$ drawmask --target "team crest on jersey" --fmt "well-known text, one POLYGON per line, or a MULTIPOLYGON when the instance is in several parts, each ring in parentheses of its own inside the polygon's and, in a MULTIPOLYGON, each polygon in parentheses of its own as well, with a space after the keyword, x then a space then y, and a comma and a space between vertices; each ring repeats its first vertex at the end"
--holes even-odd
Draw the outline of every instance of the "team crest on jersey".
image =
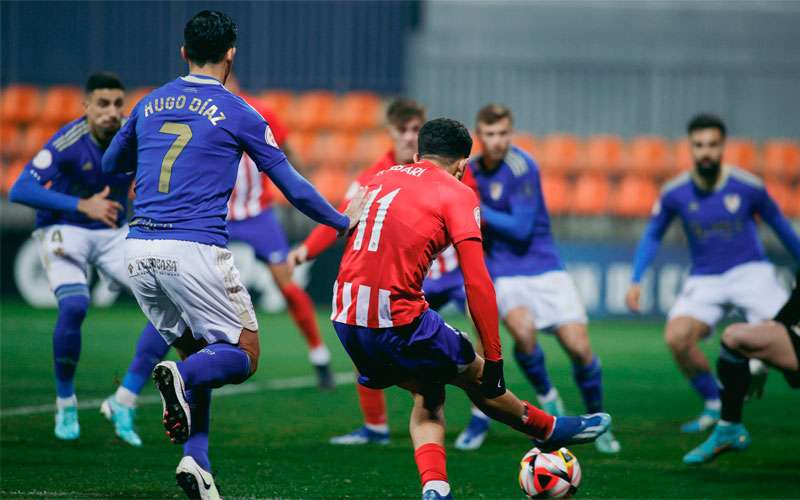
POLYGON ((497 201, 502 196, 503 190, 503 184, 499 182, 494 182, 490 184, 490 195, 491 199, 497 201))
POLYGON ((41 149, 32 160, 32 164, 35 168, 40 169, 45 169, 51 166, 53 158, 51 151, 47 149, 41 149))
POLYGON ((691 201, 688 206, 688 210, 691 212, 696 212, 699 208, 699 204, 695 201, 691 201))
POLYGON ((481 226, 481 222, 480 209, 479 207, 475 207, 473 213, 476 223, 479 229, 481 226))
POLYGON ((265 135, 265 142, 269 145, 273 147, 278 148, 278 145, 273 134, 269 125, 266 126, 265 135))
POLYGON ((741 197, 737 194, 729 194, 724 197, 724 204, 727 210, 731 213, 736 213, 739 209, 741 202, 741 197))

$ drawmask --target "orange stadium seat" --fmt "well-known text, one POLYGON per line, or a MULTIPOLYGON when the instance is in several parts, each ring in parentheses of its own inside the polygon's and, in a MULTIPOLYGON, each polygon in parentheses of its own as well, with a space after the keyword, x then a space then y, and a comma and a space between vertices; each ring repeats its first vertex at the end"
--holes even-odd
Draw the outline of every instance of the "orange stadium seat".
POLYGON ((666 140, 660 137, 654 136, 641 136, 632 139, 629 144, 628 151, 628 162, 630 169, 635 172, 640 172, 655 176, 661 176, 668 175, 674 170, 670 156, 669 146, 666 140))
POLYGON ((777 178, 767 178, 765 181, 765 186, 769 194, 784 213, 793 213, 794 205, 792 197, 793 194, 791 189, 788 185, 777 178))
POLYGON ((311 132, 296 132, 291 134, 290 134, 287 140, 294 158, 298 163, 297 167, 302 170, 304 170, 311 165, 311 159, 315 145, 315 142, 318 138, 318 134, 311 132))
POLYGON ((83 97, 82 91, 78 87, 72 86, 53 86, 44 91, 42 110, 39 120, 46 124, 56 126, 62 126, 68 122, 78 118, 84 114, 83 97))
POLYGON ((2 170, 2 180, 0 183, 0 189, 3 195, 7 195, 13 185, 16 181, 23 169, 26 163, 24 160, 19 160, 8 164, 4 164, 2 170))
POLYGON ((20 146, 21 136, 19 127, 13 124, 4 122, 0 124, 0 155, 7 159, 12 158, 16 156, 20 146))
POLYGON ((514 134, 513 141, 514 144, 532 156, 536 159, 536 155, 539 150, 535 137, 531 134, 523 131, 519 131, 514 134))
POLYGON ((541 184, 548 212, 552 215, 560 215, 568 212, 570 201, 570 186, 565 174, 543 174, 541 177, 541 184))
POLYGON ((22 84, 12 84, 5 88, 0 99, 0 118, 5 123, 17 124, 24 123, 30 123, 38 118, 40 111, 40 98, 38 90, 35 86, 22 84))
POLYGON ((342 167, 347 167, 354 162, 355 154, 358 138, 356 134, 349 132, 337 132, 335 133, 329 133, 319 134, 317 138, 312 145, 309 158, 310 163, 316 165, 320 165, 324 163, 330 163, 337 164, 342 167))
POLYGON ((392 140, 388 133, 383 131, 364 133, 359 136, 354 153, 353 161, 359 169, 366 168, 376 162, 388 152, 393 146, 392 140))
POLYGON ((651 210, 654 203, 658 196, 658 188, 653 180, 640 174, 628 174, 623 177, 611 196, 612 202, 611 212, 615 215, 625 217, 647 217, 651 210))
POLYGON ((592 172, 581 174, 577 180, 573 191, 572 202, 570 206, 572 213, 576 215, 593 216, 605 214, 608 208, 610 195, 610 186, 607 176, 597 173, 592 172))
POLYGON ((757 149, 755 144, 752 140, 741 138, 731 138, 726 140, 723 162, 725 164, 739 167, 749 171, 754 172, 757 164, 757 149))
POLYGON ((767 141, 764 145, 763 152, 763 162, 762 169, 765 176, 774 176, 783 178, 790 181, 800 178, 800 144, 794 141, 787 139, 776 139, 767 141))
POLYGON ((260 98, 269 109, 276 114, 278 118, 282 123, 286 123, 293 107, 295 96, 293 92, 285 90, 269 90, 260 94, 260 98))
POLYGON ((141 87, 143 88, 138 88, 126 94, 125 101, 125 105, 124 112, 125 116, 129 116, 133 108, 141 99, 154 90, 154 87, 141 87))
POLYGON ((789 208, 786 214, 787 216, 795 218, 800 218, 800 184, 798 184, 792 192, 791 201, 789 208))
POLYGON ((604 172, 619 172, 625 169, 624 152, 624 142, 620 137, 611 135, 596 135, 589 138, 585 145, 585 168, 591 171, 604 172))
POLYGON ((577 166, 581 149, 581 145, 579 140, 576 136, 569 134, 550 134, 540 141, 540 162, 544 170, 551 172, 566 172, 574 170, 577 166))
POLYGON ((349 92, 339 99, 334 113, 335 117, 335 126, 338 128, 355 131, 371 129, 378 127, 381 123, 382 119, 382 105, 379 95, 369 92, 349 92))
POLYGON ((673 148, 673 159, 670 170, 672 171, 667 176, 677 175, 680 172, 692 169, 694 164, 688 139, 682 139, 675 142, 673 148))
POLYGON ((22 138, 19 151, 19 159, 28 162, 58 130, 57 126, 36 123, 27 128, 22 138))
POLYGON ((336 168, 317 168, 310 177, 310 180, 321 194, 332 204, 337 204, 342 201, 350 182, 350 178, 342 169, 336 168))
POLYGON ((334 123, 334 107, 336 99, 334 93, 327 91, 310 91, 298 96, 294 109, 289 117, 289 128, 296 130, 314 130, 330 128, 334 123))

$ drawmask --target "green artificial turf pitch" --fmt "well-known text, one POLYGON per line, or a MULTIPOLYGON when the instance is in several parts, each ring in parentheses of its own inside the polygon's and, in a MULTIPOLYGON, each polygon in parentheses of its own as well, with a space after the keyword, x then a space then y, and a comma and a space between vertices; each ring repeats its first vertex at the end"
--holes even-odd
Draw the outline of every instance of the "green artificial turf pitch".
MULTIPOLYGON (((725 455, 712 464, 700 467, 684 467, 680 457, 705 436, 679 434, 679 423, 698 412, 701 404, 679 374, 663 344, 660 323, 632 321, 595 321, 590 328, 592 342, 603 363, 607 410, 614 417, 614 430, 623 447, 618 456, 601 456, 591 444, 573 448, 583 469, 583 482, 577 496, 585 498, 785 498, 800 496, 800 405, 778 372, 772 372, 764 400, 746 404, 745 420, 754 442, 748 451, 725 455)), ((419 498, 419 482, 406 426, 411 399, 399 389, 389 389, 387 396, 393 440, 389 446, 338 447, 327 444, 331 436, 347 432, 361 424, 353 381, 342 382, 334 392, 322 393, 310 384, 313 379, 304 344, 287 315, 260 315, 262 354, 259 371, 241 393, 216 398, 212 408, 211 461, 223 495, 230 498, 322 498, 419 498), (294 383, 301 388, 281 388, 294 383)), ((110 497, 165 498, 182 496, 174 481, 174 471, 182 450, 166 441, 160 421, 160 404, 150 383, 145 388, 137 422, 144 446, 137 450, 119 441, 96 407, 80 410, 81 438, 76 442, 59 442, 53 437, 51 334, 56 311, 33 309, 15 302, 2 304, 0 343, 0 498, 64 497, 99 498, 110 497)), ((495 423, 485 444, 478 452, 459 452, 451 444, 469 418, 467 400, 457 388, 448 389, 448 471, 455 498, 523 498, 517 483, 518 461, 530 446, 524 437, 495 423)), ((91 309, 83 328, 83 349, 76 382, 79 403, 103 398, 113 391, 129 363, 143 318, 133 304, 122 304, 109 309, 91 309)), ((572 413, 583 410, 568 361, 552 337, 542 336, 551 376, 572 413)), ((336 372, 349 373, 350 364, 322 310, 320 320, 336 372)), ((533 398, 532 391, 513 362, 505 364, 509 387, 525 398, 533 398)), ((717 355, 717 339, 703 345, 711 356, 717 355)), ((447 318, 454 326, 467 326, 458 316, 447 318)), ((507 336, 503 337, 506 353, 512 347, 507 336)))

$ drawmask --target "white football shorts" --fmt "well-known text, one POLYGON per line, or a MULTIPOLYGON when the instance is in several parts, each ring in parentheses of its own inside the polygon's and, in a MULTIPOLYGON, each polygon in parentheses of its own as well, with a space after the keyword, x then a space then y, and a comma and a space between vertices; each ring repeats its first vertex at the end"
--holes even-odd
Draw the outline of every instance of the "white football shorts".
POLYGON ((242 283, 231 252, 224 248, 187 241, 130 239, 125 242, 127 270, 133 292, 143 312, 170 345, 183 334, 188 326, 195 338, 211 343, 222 341, 237 345, 243 328, 256 331, 258 327, 256 317, 248 291, 242 283))
POLYGON ((39 242, 40 257, 51 288, 54 292, 61 286, 71 284, 88 284, 89 265, 95 267, 104 277, 125 288, 129 287, 125 264, 124 243, 128 230, 127 225, 117 229, 88 229, 76 226, 59 224, 45 227, 35 230, 33 235, 39 242))
POLYGON ((540 330, 557 327, 561 325, 574 323, 587 324, 586 310, 570 275, 565 270, 556 270, 533 276, 523 276, 501 277, 494 281, 500 316, 504 317, 512 310, 519 307, 526 307, 533 318, 536 328, 540 330))
POLYGON ((679 316, 689 316, 702 322, 713 328, 730 307, 742 309, 748 323, 759 322, 773 318, 788 299, 788 293, 778 281, 775 268, 770 262, 758 261, 738 265, 720 275, 704 275, 688 276, 681 291, 667 318, 672 319, 679 316))

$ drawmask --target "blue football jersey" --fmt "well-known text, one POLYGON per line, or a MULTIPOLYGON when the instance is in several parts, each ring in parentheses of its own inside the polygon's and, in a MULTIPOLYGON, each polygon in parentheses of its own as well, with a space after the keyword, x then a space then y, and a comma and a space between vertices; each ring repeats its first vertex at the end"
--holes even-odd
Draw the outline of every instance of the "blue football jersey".
MULTIPOLYGON (((88 198, 109 186, 111 191, 109 198, 125 206, 132 176, 121 174, 104 174, 101 167, 101 161, 104 150, 91 134, 86 117, 82 117, 69 123, 60 129, 43 147, 25 167, 21 175, 31 175, 41 186, 50 183, 49 190, 81 198, 88 198)), ((90 219, 80 212, 74 211, 62 211, 38 209, 36 217, 36 228, 57 224, 67 224, 92 229, 108 229, 104 223, 90 219)), ((126 216, 124 211, 120 211, 117 222, 118 226, 123 224, 126 216)))
POLYGON ((115 138, 108 150, 114 160, 128 164, 135 169, 135 189, 134 212, 128 238, 185 240, 225 247, 228 239, 226 225, 227 203, 234 186, 242 153, 246 151, 260 170, 266 172, 287 159, 279 148, 265 119, 242 99, 229 91, 215 78, 197 75, 187 75, 168 83, 149 94, 136 105, 128 121, 115 138))
POLYGON ((522 239, 511 238, 494 227, 484 218, 483 236, 488 268, 493 278, 508 276, 535 275, 564 268, 552 237, 549 217, 541 187, 539 169, 536 163, 527 153, 512 145, 503 161, 496 169, 489 171, 480 168, 480 157, 470 159, 469 167, 477 183, 482 205, 502 213, 511 214, 516 207, 523 207, 528 210, 533 210, 533 228, 530 236, 522 239))
POLYGON ((768 223, 773 224, 783 217, 759 178, 743 170, 733 167, 723 167, 715 188, 709 191, 699 188, 693 173, 687 172, 666 183, 653 209, 649 230, 657 239, 661 238, 673 219, 679 217, 688 240, 691 260, 691 275, 706 275, 723 273, 735 266, 748 262, 766 260, 765 250, 758 236, 755 215, 759 214, 768 223))

